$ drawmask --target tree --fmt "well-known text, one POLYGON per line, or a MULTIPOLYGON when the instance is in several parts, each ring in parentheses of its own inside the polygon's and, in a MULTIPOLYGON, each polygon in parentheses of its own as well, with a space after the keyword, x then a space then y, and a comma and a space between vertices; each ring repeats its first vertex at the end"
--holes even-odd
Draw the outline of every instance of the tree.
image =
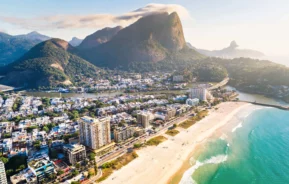
POLYGON ((21 166, 23 169, 23 165, 22 167, 23 164, 25 169, 27 165, 27 158, 26 156, 16 155, 12 157, 11 157, 7 163, 5 164, 5 168, 6 170, 13 169, 11 170, 16 171, 18 170, 18 172, 21 166))
POLYGON ((48 98, 42 98, 42 102, 45 107, 46 105, 46 107, 50 105, 50 99, 48 98))
POLYGON ((39 141, 36 141, 33 143, 33 147, 38 150, 40 150, 41 144, 42 143, 38 140, 39 141))
POLYGON ((140 147, 143 145, 139 143, 135 143, 133 147, 136 149, 140 148, 140 147))
POLYGON ((78 170, 80 168, 80 164, 78 163, 76 163, 75 166, 78 170))
POLYGON ((89 154, 89 159, 90 161, 95 160, 95 158, 96 154, 92 152, 89 154))
POLYGON ((11 169, 7 169, 9 170, 6 170, 6 175, 8 176, 12 176, 14 173, 15 172, 11 169))
POLYGON ((80 182, 78 181, 72 181, 71 184, 80 184, 80 182))
POLYGON ((49 129, 47 126, 44 126, 43 129, 46 133, 49 133, 50 130, 49 129))
POLYGON ((64 172, 63 170, 58 170, 57 173, 57 175, 61 175, 65 173, 64 172))
POLYGON ((77 176, 79 173, 79 171, 77 170, 73 170, 72 172, 72 176, 77 176))
POLYGON ((0 159, 5 165, 9 160, 9 159, 5 157, 0 157, 0 159))
POLYGON ((23 164, 19 166, 19 170, 22 170, 26 168, 25 165, 23 165, 23 164))

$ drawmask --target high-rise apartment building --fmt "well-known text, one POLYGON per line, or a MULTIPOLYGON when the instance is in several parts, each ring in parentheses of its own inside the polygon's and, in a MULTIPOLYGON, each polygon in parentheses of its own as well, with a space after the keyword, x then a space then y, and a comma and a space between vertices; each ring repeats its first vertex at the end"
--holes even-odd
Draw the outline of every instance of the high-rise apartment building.
POLYGON ((207 89, 205 88, 200 87, 196 88, 191 88, 190 91, 190 98, 193 98, 191 99, 195 98, 199 99, 201 101, 207 101, 207 89))
POLYGON ((149 127, 150 113, 144 112, 140 113, 137 115, 137 122, 141 124, 143 124, 141 125, 145 128, 148 128, 149 127))
POLYGON ((7 180, 6 176, 5 167, 4 163, 1 161, 0 162, 0 183, 3 184, 7 184, 8 183, 7 180))
POLYGON ((101 118, 98 119, 86 116, 85 116, 80 119, 79 124, 80 139, 80 143, 91 148, 92 149, 98 149, 110 143, 111 142, 110 127, 110 119, 109 117, 101 118))

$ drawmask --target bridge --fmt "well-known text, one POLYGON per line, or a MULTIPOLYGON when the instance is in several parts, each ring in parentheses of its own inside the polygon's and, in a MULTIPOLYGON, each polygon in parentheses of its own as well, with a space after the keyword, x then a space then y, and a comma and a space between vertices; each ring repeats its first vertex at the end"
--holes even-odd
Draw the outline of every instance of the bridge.
POLYGON ((218 88, 221 87, 225 86, 229 81, 229 77, 227 77, 220 82, 207 89, 208 90, 213 90, 218 88))

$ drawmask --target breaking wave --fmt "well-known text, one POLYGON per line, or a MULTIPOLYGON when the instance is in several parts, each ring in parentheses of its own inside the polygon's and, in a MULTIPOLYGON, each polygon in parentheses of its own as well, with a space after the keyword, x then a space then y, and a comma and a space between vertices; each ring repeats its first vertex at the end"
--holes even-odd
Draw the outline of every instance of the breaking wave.
POLYGON ((198 168, 204 165, 209 164, 219 164, 225 162, 227 159, 228 155, 216 155, 218 156, 214 156, 208 159, 203 162, 201 162, 197 161, 195 165, 194 165, 184 173, 180 182, 178 183, 181 184, 193 184, 197 183, 193 180, 192 175, 198 168))

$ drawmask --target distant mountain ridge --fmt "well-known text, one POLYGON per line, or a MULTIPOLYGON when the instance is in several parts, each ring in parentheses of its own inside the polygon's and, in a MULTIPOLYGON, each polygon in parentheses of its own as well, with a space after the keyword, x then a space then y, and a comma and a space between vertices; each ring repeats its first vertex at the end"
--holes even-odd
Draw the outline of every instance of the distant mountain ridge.
POLYGON ((41 41, 45 41, 51 39, 51 37, 41 34, 35 31, 29 33, 28 34, 20 35, 18 35, 14 36, 16 37, 30 40, 38 41, 36 40, 41 41))
MULTIPOLYGON (((184 49, 189 49, 187 48, 180 19, 177 13, 161 13, 150 15, 140 19, 136 22, 127 27, 122 29, 113 37, 109 41, 98 46, 85 49, 80 52, 80 55, 84 58, 97 66, 113 68, 117 67, 124 69, 135 62, 156 62, 161 61, 169 57, 173 54, 180 52, 184 49)), ((186 53, 190 53, 190 58, 200 58, 204 56, 191 49, 186 53)), ((86 43, 84 40, 82 44, 86 43)))
POLYGON ((213 51, 202 49, 198 49, 194 47, 189 43, 186 44, 191 48, 196 49, 198 52, 207 56, 214 57, 228 58, 229 59, 243 57, 256 58, 260 58, 264 56, 265 56, 265 54, 261 52, 249 49, 238 49, 239 46, 238 45, 235 41, 232 41, 229 47, 219 50, 213 50, 213 51))
POLYGON ((4 33, 0 32, 0 65, 6 65, 13 62, 19 58, 32 48, 32 47, 41 42, 50 39, 48 36, 42 35, 36 32, 32 32, 24 35, 18 35, 14 36, 4 33))
POLYGON ((82 42, 83 40, 84 39, 80 39, 76 37, 73 37, 69 42, 69 44, 75 47, 79 46, 82 42))

